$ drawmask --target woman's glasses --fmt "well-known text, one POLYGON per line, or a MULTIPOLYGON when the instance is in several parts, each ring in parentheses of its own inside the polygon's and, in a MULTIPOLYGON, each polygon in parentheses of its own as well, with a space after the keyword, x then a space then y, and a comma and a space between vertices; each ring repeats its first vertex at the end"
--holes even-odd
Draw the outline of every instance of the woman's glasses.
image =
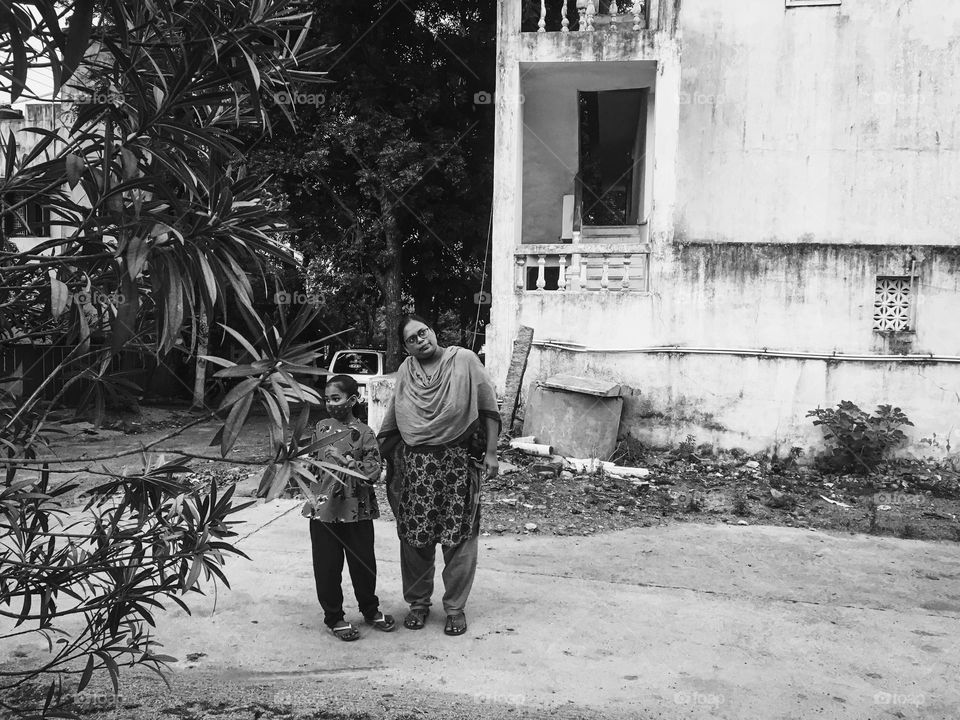
POLYGON ((420 340, 422 340, 426 338, 430 328, 423 327, 425 328, 420 329, 417 333, 413 334, 406 338, 405 343, 411 346, 415 344, 420 340))

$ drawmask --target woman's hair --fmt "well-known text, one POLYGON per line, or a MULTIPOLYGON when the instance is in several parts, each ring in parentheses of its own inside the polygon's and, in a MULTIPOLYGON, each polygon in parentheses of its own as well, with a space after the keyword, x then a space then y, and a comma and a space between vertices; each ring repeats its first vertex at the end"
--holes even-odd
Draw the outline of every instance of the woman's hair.
POLYGON ((408 323, 415 321, 419 322, 430 328, 430 323, 422 317, 416 314, 411 313, 404 316, 401 319, 398 326, 398 334, 401 347, 406 345, 405 329, 408 323))
POLYGON ((327 380, 327 385, 335 385, 349 397, 359 395, 359 387, 357 381, 353 378, 347 375, 340 374, 332 377, 327 380))

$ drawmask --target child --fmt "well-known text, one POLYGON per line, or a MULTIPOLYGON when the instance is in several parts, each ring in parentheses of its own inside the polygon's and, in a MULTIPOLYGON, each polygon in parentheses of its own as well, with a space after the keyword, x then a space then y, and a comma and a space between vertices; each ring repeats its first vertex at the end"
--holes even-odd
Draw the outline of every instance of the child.
POLYGON ((380 478, 381 462, 378 444, 372 430, 353 416, 353 408, 359 396, 359 389, 355 380, 345 375, 336 375, 328 380, 325 390, 326 406, 331 418, 317 423, 314 440, 319 440, 326 434, 352 427, 353 433, 321 449, 319 459, 361 473, 367 481, 341 472, 336 479, 320 470, 317 471, 318 481, 313 487, 318 503, 308 501, 302 513, 309 518, 315 580, 318 598, 325 614, 324 622, 334 635, 345 642, 360 638, 359 630, 344 620, 341 575, 345 556, 358 603, 366 623, 381 631, 389 632, 397 628, 393 617, 380 612, 376 588, 376 568, 373 520, 380 517, 373 485, 380 478))

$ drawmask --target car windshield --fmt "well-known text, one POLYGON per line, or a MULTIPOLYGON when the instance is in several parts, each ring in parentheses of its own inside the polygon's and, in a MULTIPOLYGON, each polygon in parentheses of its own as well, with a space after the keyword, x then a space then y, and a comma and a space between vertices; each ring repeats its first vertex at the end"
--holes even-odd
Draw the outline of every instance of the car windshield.
POLYGON ((376 353, 372 352, 347 352, 339 354, 334 363, 332 372, 336 374, 367 375, 376 375, 378 372, 378 357, 376 353))

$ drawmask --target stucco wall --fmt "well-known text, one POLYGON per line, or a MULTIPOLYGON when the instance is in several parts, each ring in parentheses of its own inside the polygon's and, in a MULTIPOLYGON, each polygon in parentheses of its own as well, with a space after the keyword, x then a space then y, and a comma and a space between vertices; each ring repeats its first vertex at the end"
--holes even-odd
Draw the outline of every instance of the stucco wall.
MULTIPOLYGON (((550 90, 586 71, 576 61, 601 68, 625 46, 595 37, 579 43, 558 38, 523 38, 507 25, 501 26, 500 76, 512 93, 524 89, 523 111, 501 107, 496 162, 492 328, 488 329, 488 363, 501 388, 518 325, 533 326, 537 340, 557 339, 595 348, 640 348, 663 345, 850 354, 924 353, 960 357, 960 152, 960 72, 960 4, 932 0, 843 0, 842 6, 786 9, 782 0, 659 0, 660 11, 681 6, 676 39, 644 38, 644 61, 656 61, 650 294, 543 294, 514 292, 514 252, 521 241, 555 242, 560 220, 551 210, 571 187, 565 166, 576 159, 576 111, 550 90), (876 275, 904 275, 916 273, 916 333, 894 342, 872 330, 876 275), (564 152, 552 159, 534 145, 531 128, 564 152)), ((652 442, 675 442, 687 436, 755 450, 818 444, 820 436, 804 414, 847 398, 870 410, 880 403, 900 405, 916 424, 912 437, 951 437, 955 449, 960 442, 960 365, 746 358, 722 355, 574 353, 538 348, 532 355, 523 385, 561 371, 610 378, 636 389, 626 400, 623 426, 652 442)), ((511 16, 512 0, 501 0, 501 10, 511 16)))
MULTIPOLYGON (((960 357, 960 323, 955 322, 960 296, 960 248, 808 245, 710 244, 677 243, 653 259, 650 294, 612 293, 518 293, 518 322, 535 328, 535 339, 575 343, 597 350, 624 350, 676 345, 704 349, 764 349, 827 354, 872 355, 892 353, 889 337, 872 331, 876 275, 899 274, 915 260, 918 296, 916 333, 898 351, 960 357)), ((820 360, 742 358, 719 355, 612 353, 544 350, 535 352, 526 372, 526 384, 562 372, 608 379, 634 387, 638 394, 626 398, 623 427, 654 443, 682 440, 689 432, 704 441, 749 448, 808 446, 820 437, 805 418, 807 410, 849 399, 868 409, 884 402, 902 406, 916 423, 916 438, 948 435, 960 427, 960 364, 911 365, 897 362, 827 362, 820 360)))
POLYGON ((783 0, 684 0, 681 11, 682 61, 678 179, 677 235, 688 238, 745 242, 960 243, 960 3, 937 0, 844 0, 841 6, 785 9, 783 0))
POLYGON ((549 339, 607 348, 673 345, 853 354, 885 354, 891 350, 873 327, 876 275, 900 274, 916 257, 917 289, 916 331, 909 352, 960 356, 960 324, 956 321, 960 302, 960 248, 918 247, 890 248, 815 246, 792 247, 744 244, 680 244, 652 260, 651 293, 525 293, 518 295, 518 322, 535 328, 537 339, 549 339))
POLYGON ((821 431, 805 416, 810 409, 835 405, 841 400, 851 400, 870 412, 881 402, 901 407, 916 426, 905 429, 911 441, 936 438, 942 449, 948 440, 954 451, 960 446, 960 399, 957 381, 960 365, 904 365, 893 363, 830 362, 706 355, 610 355, 535 348, 531 355, 526 377, 530 379, 565 373, 612 380, 624 384, 624 408, 620 427, 650 446, 676 445, 689 436, 724 447, 741 447, 751 452, 772 451, 784 456, 793 446, 806 450, 808 456, 823 445, 821 431))

